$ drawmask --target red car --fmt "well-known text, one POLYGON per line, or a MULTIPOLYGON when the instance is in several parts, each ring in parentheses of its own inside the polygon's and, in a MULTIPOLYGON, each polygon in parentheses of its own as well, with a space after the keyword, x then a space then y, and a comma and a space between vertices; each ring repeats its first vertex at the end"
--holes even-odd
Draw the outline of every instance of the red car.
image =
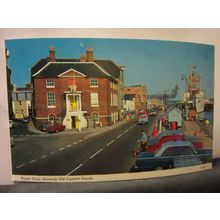
MULTIPOLYGON (((203 148, 203 144, 201 142, 193 140, 192 138, 190 141, 190 137, 185 136, 184 134, 178 131, 174 130, 168 130, 166 131, 162 132, 157 136, 158 137, 152 138, 147 141, 146 152, 150 152, 153 153, 159 149, 160 149, 163 144, 170 141, 189 141, 193 144, 196 149, 200 149, 203 148)), ((140 149, 138 149, 133 152, 133 156, 137 156, 140 152, 140 149)))
POLYGON ((56 132, 63 131, 65 128, 65 126, 61 124, 55 123, 48 123, 40 125, 40 130, 47 132, 56 132))

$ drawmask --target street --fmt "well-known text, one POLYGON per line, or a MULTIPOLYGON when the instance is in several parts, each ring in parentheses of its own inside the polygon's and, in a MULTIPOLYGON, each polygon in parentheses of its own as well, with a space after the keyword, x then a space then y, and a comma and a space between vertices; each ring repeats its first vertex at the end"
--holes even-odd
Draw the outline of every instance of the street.
POLYGON ((114 125, 114 128, 108 127, 108 129, 95 135, 80 133, 69 134, 63 133, 55 134, 33 135, 19 136, 15 137, 15 147, 12 148, 12 154, 13 174, 22 175, 78 175, 123 173, 128 172, 134 164, 135 160, 132 156, 132 152, 137 146, 136 142, 143 128, 149 136, 159 116, 153 116, 149 118, 149 123, 146 125, 137 125, 137 121, 122 122, 118 125, 114 125))

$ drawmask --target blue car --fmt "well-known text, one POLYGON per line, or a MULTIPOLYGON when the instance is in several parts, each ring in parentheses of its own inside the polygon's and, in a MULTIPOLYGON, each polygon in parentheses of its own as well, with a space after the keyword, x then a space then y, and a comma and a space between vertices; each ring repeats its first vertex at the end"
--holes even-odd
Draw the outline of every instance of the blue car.
POLYGON ((191 142, 187 141, 171 141, 163 144, 159 150, 158 148, 158 151, 154 153, 146 152, 142 152, 137 159, 135 165, 131 170, 131 172, 138 171, 142 171, 157 170, 173 168, 183 167, 196 165, 212 161, 212 149, 195 149, 191 142))

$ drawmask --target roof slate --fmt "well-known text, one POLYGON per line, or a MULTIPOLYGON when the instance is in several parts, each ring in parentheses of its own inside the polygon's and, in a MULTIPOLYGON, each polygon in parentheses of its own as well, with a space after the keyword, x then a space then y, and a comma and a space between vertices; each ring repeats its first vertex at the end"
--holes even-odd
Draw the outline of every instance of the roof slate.
POLYGON ((59 77, 57 76, 71 69, 73 69, 89 77, 105 77, 115 79, 109 75, 105 74, 105 72, 101 70, 98 66, 93 63, 51 63, 43 69, 35 76, 33 77, 59 77))
MULTIPOLYGON (((102 69, 115 78, 119 79, 120 75, 121 68, 116 65, 113 61, 109 60, 94 60, 95 63, 99 65, 102 69)), ((45 58, 40 60, 32 67, 31 72, 33 76, 37 71, 39 71, 41 69, 49 62, 48 59, 45 58)), ((75 62, 80 62, 80 59, 58 59, 60 58, 56 59, 56 62, 63 62, 67 63, 70 62, 70 63, 75 62)), ((66 65, 68 64, 64 64, 66 65)))

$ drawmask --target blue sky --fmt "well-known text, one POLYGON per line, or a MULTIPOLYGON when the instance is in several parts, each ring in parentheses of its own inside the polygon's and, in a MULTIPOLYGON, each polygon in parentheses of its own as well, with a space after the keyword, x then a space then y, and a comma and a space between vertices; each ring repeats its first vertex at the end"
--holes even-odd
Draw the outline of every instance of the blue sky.
POLYGON ((214 47, 209 45, 189 43, 169 41, 139 40, 123 39, 90 39, 86 38, 80 39, 73 38, 57 39, 51 39, 32 39, 10 40, 6 40, 6 47, 10 52, 9 65, 12 71, 12 82, 19 87, 23 87, 26 81, 30 81, 30 69, 39 59, 47 57, 50 46, 56 46, 56 58, 79 58, 81 53, 85 53, 87 47, 93 47, 95 59, 109 59, 115 62, 116 64, 125 66, 125 85, 140 84, 144 84, 147 88, 149 94, 155 94, 161 91, 174 88, 177 83, 182 93, 185 89, 185 82, 181 80, 182 73, 187 75, 193 65, 197 65, 197 72, 201 75, 203 80, 202 87, 208 97, 213 97, 214 89, 214 47))

